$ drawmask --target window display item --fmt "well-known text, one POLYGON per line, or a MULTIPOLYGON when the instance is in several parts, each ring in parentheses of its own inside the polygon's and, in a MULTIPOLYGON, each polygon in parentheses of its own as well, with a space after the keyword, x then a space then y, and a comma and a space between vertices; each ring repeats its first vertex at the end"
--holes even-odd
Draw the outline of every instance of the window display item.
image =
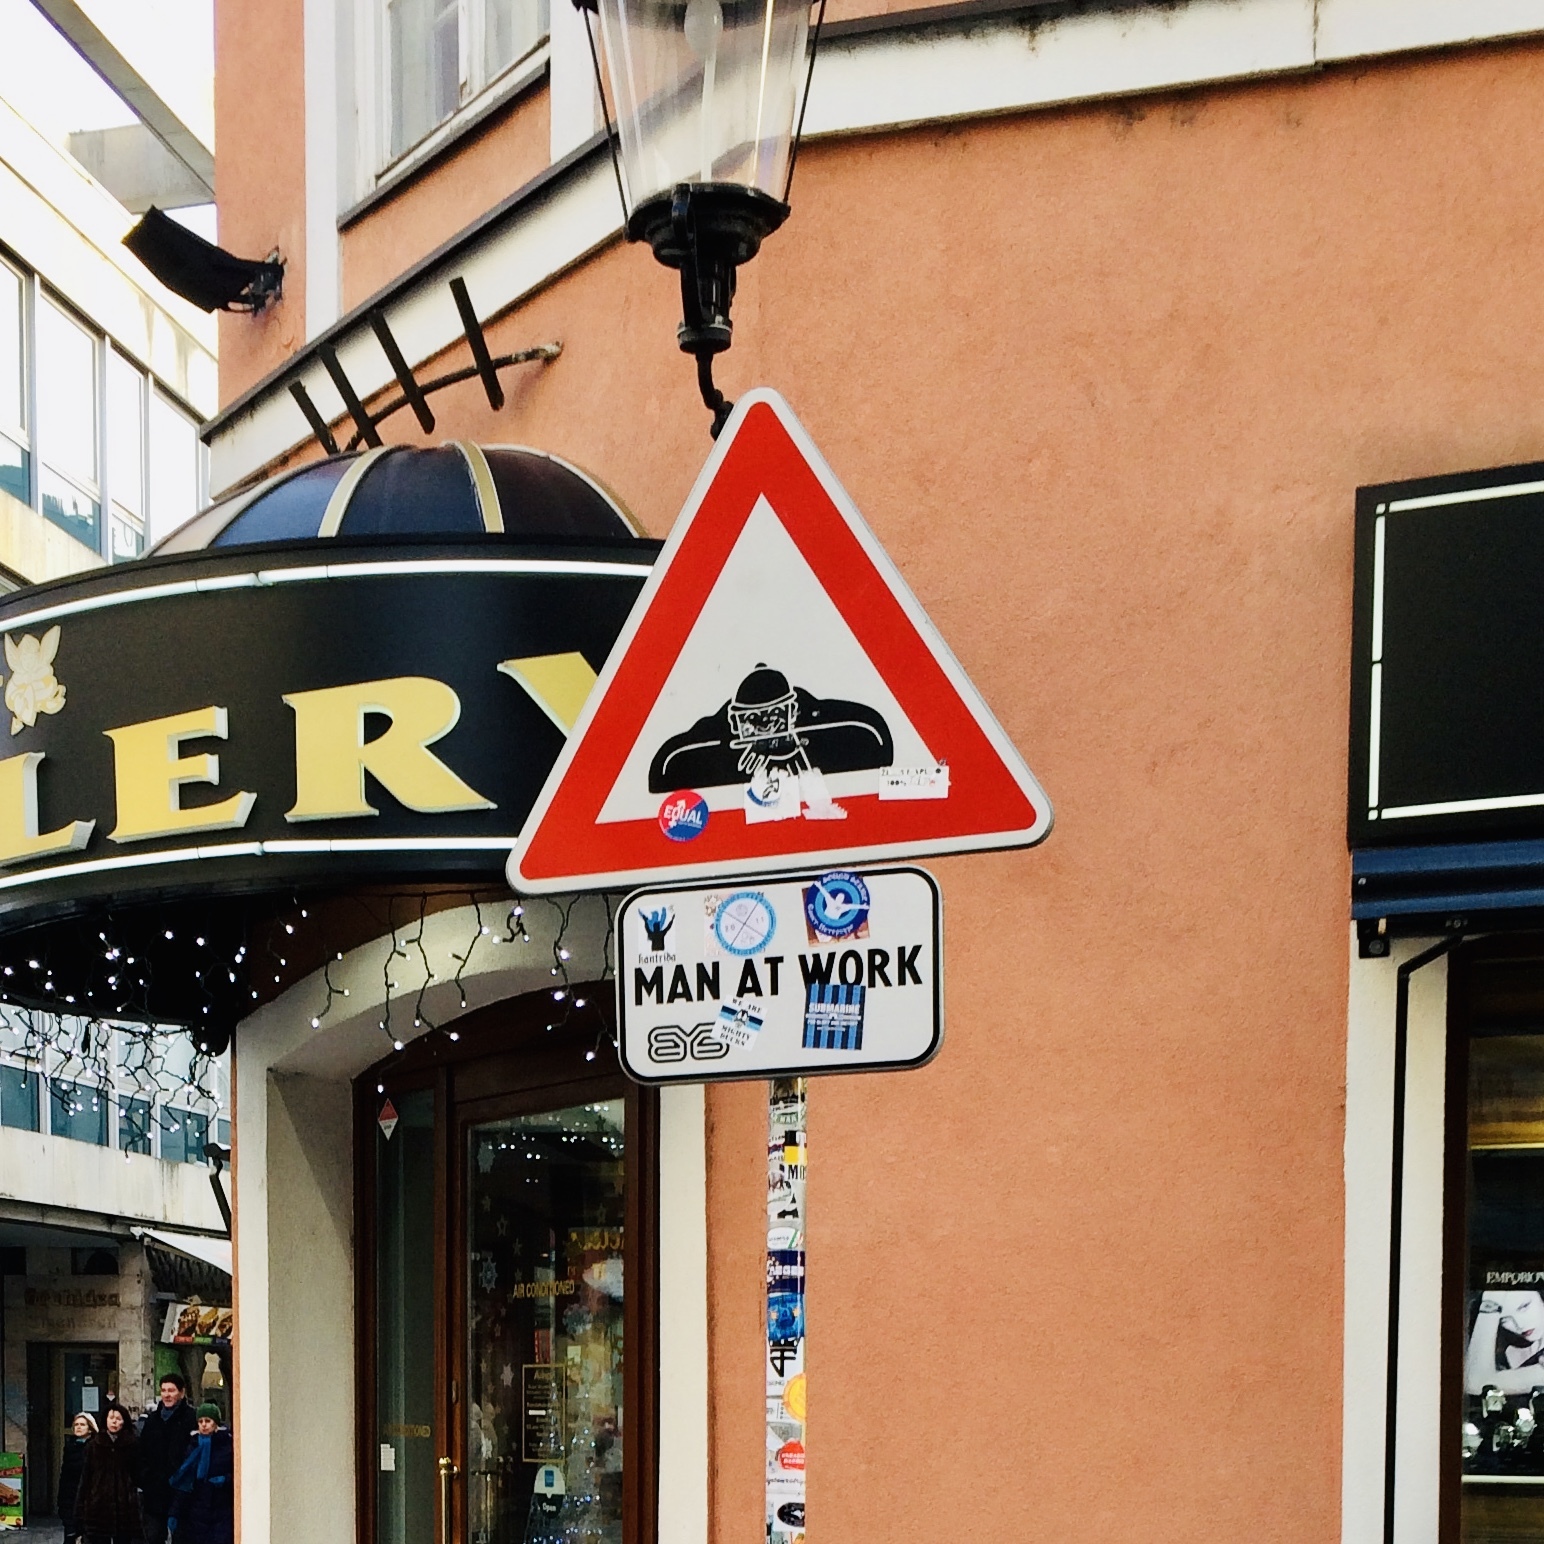
POLYGON ((479 1544, 622 1544, 622 1466, 625 1189, 623 1100, 617 1099, 477 1124, 468 1129, 467 1406, 468 1537, 479 1544))

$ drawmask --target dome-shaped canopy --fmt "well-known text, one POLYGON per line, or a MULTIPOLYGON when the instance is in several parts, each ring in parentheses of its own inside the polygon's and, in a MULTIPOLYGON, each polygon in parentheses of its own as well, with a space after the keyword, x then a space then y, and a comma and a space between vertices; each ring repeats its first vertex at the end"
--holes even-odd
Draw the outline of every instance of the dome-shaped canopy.
POLYGON ((207 509, 152 548, 159 555, 216 547, 324 537, 391 536, 433 537, 495 532, 534 541, 598 540, 627 541, 639 534, 619 504, 592 479, 563 460, 534 449, 453 443, 433 448, 387 447, 331 457, 277 475, 207 509))

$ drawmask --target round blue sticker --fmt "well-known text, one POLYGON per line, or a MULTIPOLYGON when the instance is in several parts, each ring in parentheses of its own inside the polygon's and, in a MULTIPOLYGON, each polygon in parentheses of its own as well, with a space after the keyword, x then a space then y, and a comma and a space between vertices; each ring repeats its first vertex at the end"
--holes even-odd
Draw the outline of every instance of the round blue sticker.
POLYGON ((658 816, 660 828, 667 838, 680 842, 692 840, 702 833, 708 822, 710 811, 705 799, 693 790, 670 794, 661 805, 658 816))
POLYGON ((870 896, 866 884, 858 874, 848 871, 833 871, 822 876, 804 890, 805 915, 811 934, 819 938, 835 940, 851 937, 867 925, 870 906, 870 896))
POLYGON ((714 915, 713 928, 718 942, 728 953, 740 957, 746 957, 756 953, 768 944, 776 931, 776 915, 766 895, 759 891, 740 891, 732 894, 719 905, 714 915))

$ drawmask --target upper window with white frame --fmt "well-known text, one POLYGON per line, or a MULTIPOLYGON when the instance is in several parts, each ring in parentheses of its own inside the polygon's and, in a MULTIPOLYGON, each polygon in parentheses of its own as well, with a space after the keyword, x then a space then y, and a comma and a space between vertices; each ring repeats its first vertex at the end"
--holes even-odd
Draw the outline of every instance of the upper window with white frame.
POLYGON ((365 0, 375 6, 384 110, 378 171, 402 158, 536 49, 548 35, 550 0, 365 0))
POLYGON ((147 544, 197 513, 204 491, 206 454, 198 438, 198 420, 173 401, 144 369, 22 267, 0 257, 0 492, 25 504, 111 562, 137 557, 147 544))

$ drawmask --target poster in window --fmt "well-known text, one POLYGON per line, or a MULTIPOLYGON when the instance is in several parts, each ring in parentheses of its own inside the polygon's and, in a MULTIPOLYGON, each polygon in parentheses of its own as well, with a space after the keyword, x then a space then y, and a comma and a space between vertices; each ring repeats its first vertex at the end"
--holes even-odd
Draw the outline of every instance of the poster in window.
POLYGON ((538 1463, 561 1462, 565 1457, 564 1437, 565 1427, 566 1367, 562 1364, 526 1364, 522 1367, 523 1461, 538 1463))
POLYGON ((231 1308, 196 1303, 174 1302, 168 1305, 163 1322, 161 1338, 163 1344, 204 1344, 227 1343, 232 1339, 234 1331, 234 1314, 231 1308))
POLYGON ((22 1455, 12 1452, 2 1452, 0 1456, 0 1529, 20 1529, 23 1524, 24 1496, 24 1463, 22 1455))
POLYGON ((1466 1298, 1464 1379, 1463 1473, 1475 1476, 1544 1477, 1544 1318, 1544 1259, 1528 1263, 1477 1263, 1466 1298))

